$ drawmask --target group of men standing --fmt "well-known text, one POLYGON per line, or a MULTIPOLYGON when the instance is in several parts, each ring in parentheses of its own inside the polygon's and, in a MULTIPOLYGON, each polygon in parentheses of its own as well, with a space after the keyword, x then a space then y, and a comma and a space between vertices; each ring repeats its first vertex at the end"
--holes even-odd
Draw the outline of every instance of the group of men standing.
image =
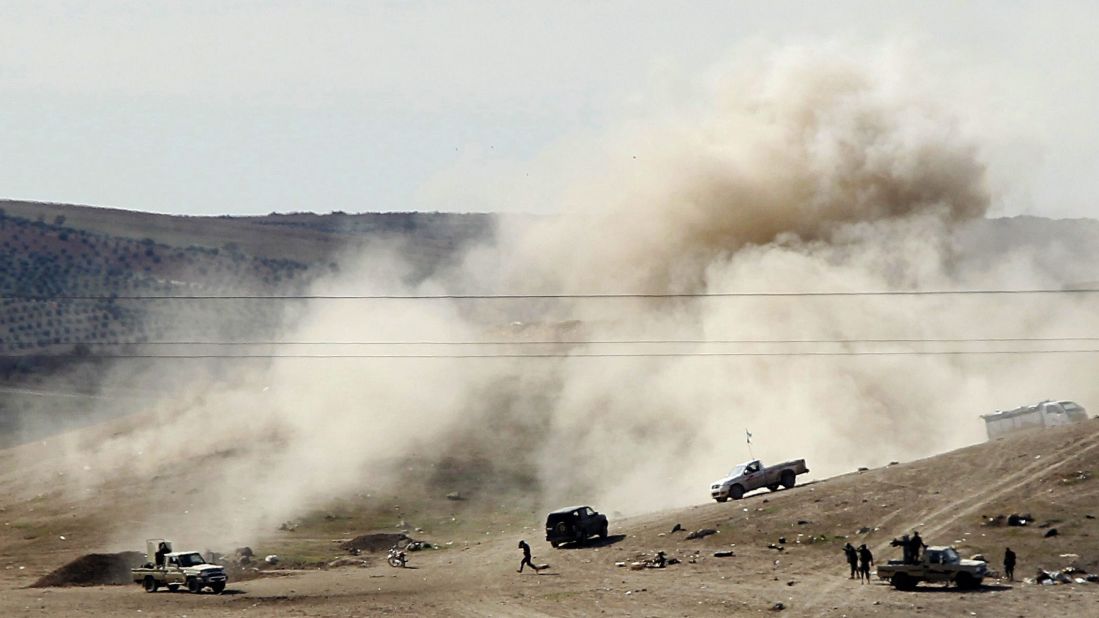
POLYGON ((860 545, 857 549, 849 543, 844 545, 844 550, 851 572, 850 578, 854 580, 857 576, 861 582, 866 583, 870 581, 870 568, 874 563, 873 554, 865 544, 860 545))
MULTIPOLYGON (((864 543, 857 548, 848 543, 843 547, 850 570, 850 579, 858 578, 862 583, 870 582, 870 568, 874 563, 873 554, 864 543)), ((901 546, 903 551, 903 563, 908 564, 916 564, 920 558, 920 552, 927 547, 920 536, 918 531, 913 531, 911 536, 905 535, 899 539, 895 539, 891 544, 895 546, 901 546)))

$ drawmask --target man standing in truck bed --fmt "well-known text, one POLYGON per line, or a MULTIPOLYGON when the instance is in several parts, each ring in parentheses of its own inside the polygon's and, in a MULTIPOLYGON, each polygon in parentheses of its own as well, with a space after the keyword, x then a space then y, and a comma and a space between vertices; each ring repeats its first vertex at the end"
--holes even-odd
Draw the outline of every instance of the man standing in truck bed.
POLYGON ((913 564, 919 562, 921 553, 921 551, 927 547, 922 540, 918 531, 913 531, 912 538, 911 536, 909 546, 910 550, 910 554, 909 558, 913 564))
POLYGON ((163 567, 165 562, 165 555, 170 552, 165 542, 160 542, 157 549, 155 553, 155 565, 158 567, 163 567))

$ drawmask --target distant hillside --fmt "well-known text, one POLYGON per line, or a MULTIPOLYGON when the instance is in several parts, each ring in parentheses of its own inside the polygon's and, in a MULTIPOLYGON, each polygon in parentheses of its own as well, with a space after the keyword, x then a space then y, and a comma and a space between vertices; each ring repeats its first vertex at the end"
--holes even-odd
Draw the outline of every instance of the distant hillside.
MULTIPOLYGON (((246 303, 226 312, 225 306, 193 305, 171 307, 170 315, 156 303, 135 303, 121 299, 53 298, 60 296, 204 295, 300 293, 319 277, 338 269, 341 257, 378 241, 398 242, 421 277, 450 262, 468 243, 492 236, 492 216, 430 213, 308 214, 269 215, 262 217, 184 217, 60 204, 0 201, 0 314, 0 355, 20 355, 102 351, 111 342, 146 342, 192 326, 215 337, 217 331, 227 338, 261 335, 273 328, 280 315, 261 303, 246 303)), ((10 358, 0 362, 0 378, 28 365, 26 360, 14 364, 10 358)))
POLYGON ((415 253, 426 262, 445 260, 454 250, 473 240, 491 236, 496 219, 492 214, 426 213, 372 213, 350 214, 340 212, 324 215, 309 213, 273 214, 262 216, 180 216, 65 204, 4 200, 0 200, 0 211, 10 217, 45 223, 63 222, 66 226, 108 236, 138 240, 149 239, 168 246, 218 248, 233 245, 242 252, 252 256, 301 260, 308 262, 329 260, 335 252, 381 239, 409 240, 415 244, 415 253))

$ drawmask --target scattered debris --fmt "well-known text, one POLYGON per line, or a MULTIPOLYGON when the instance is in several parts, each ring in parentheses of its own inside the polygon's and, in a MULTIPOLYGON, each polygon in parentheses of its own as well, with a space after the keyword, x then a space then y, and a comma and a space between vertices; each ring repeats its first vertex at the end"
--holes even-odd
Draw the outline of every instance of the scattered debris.
MULTIPOLYGON (((679 564, 680 560, 674 557, 667 557, 664 551, 659 551, 651 557, 644 554, 638 554, 633 562, 629 563, 628 565, 631 570, 658 569, 662 569, 670 565, 679 564)), ((615 566, 627 566, 626 562, 616 562, 615 566)))
POLYGON ((1031 523, 1032 523, 1034 518, 1028 513, 1023 515, 1013 513, 1007 517, 1007 522, 1008 526, 1026 526, 1031 523))
POLYGON ((673 527, 671 531, 671 533, 679 532, 685 530, 680 523, 676 523, 673 527))
POLYGON ((282 531, 294 532, 299 525, 299 522, 289 521, 285 521, 279 526, 279 530, 282 531))
POLYGON ((615 566, 618 567, 624 567, 626 566, 626 562, 624 561, 618 561, 620 562, 615 562, 615 566))
POLYGON ((734 557, 735 553, 731 550, 722 550, 720 551, 715 551, 713 554, 714 557, 734 557))
POLYGON ((787 608, 786 607, 782 602, 777 602, 771 606, 771 611, 781 611, 787 608))
POLYGON ((779 544, 784 545, 786 544, 786 539, 783 535, 782 537, 779 537, 778 542, 779 544))
POLYGON ((795 580, 790 580, 786 582, 786 585, 791 587, 797 584, 797 581, 795 580))
POLYGON ((271 554, 273 555, 267 555, 264 559, 265 562, 270 565, 277 565, 280 560, 277 555, 271 554))
POLYGON ((861 527, 855 532, 858 534, 867 534, 873 530, 869 527, 867 527, 863 526, 865 527, 861 527))
POLYGON ((858 467, 857 472, 864 472, 869 470, 871 468, 863 466, 862 467, 858 467))
POLYGON ((1048 538, 1060 535, 1057 528, 1051 528, 1044 533, 1044 538, 1048 538))
POLYGON ((1023 581, 1028 584, 1049 585, 1094 583, 1099 583, 1099 575, 1093 574, 1088 574, 1084 569, 1074 566, 1069 566, 1057 571, 1047 571, 1043 569, 1038 570, 1035 579, 1027 578, 1023 581))
POLYGON ((779 551, 784 551, 785 547, 772 543, 768 545, 768 549, 773 549, 779 551))
POLYGON ((1062 479, 1062 484, 1073 484, 1084 481, 1088 480, 1090 477, 1090 473, 1083 471, 1077 471, 1074 476, 1062 479))
POLYGON ((447 500, 458 501, 465 500, 465 498, 461 493, 456 491, 457 492, 451 492, 445 495, 447 500))
POLYGON ((811 523, 810 521, 806 520, 798 520, 797 523, 797 525, 807 525, 811 523))
POLYGON ((689 533, 685 538, 689 540, 694 539, 700 539, 710 535, 716 534, 718 530, 711 528, 703 528, 689 533))
POLYGON ((246 546, 238 548, 234 551, 234 561, 238 566, 243 567, 250 565, 254 557, 254 551, 249 547, 246 546))
POLYGON ((892 466, 900 465, 899 464, 899 462, 897 461, 892 461, 887 465, 892 466))

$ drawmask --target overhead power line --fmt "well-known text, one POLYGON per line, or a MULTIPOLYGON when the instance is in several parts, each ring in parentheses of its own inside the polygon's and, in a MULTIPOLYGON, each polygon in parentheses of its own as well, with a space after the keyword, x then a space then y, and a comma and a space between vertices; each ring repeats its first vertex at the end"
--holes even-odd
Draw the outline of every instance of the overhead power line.
POLYGON ((441 354, 131 354, 85 355, 70 354, 58 355, 32 354, 10 354, 0 355, 0 359, 74 359, 97 360, 132 359, 180 359, 203 360, 232 359, 511 359, 534 358, 540 359, 563 358, 670 358, 697 357, 832 357, 855 356, 942 356, 1088 354, 1099 353, 1099 349, 1067 349, 1039 350, 916 350, 894 351, 845 351, 825 352, 803 351, 779 352, 665 352, 643 353, 543 353, 441 354))
POLYGON ((895 290, 768 292, 711 292, 689 293, 563 293, 541 294, 384 294, 312 295, 63 295, 44 295, 0 294, 2 300, 44 301, 80 300, 91 301, 121 300, 130 301, 237 300, 287 301, 292 300, 527 300, 550 299, 663 299, 823 297, 906 296, 1010 295, 1089 294, 1099 293, 1099 288, 1039 288, 1033 289, 895 290))
POLYGON ((868 338, 804 339, 631 339, 609 340, 392 340, 338 341, 280 341, 276 340, 254 341, 177 340, 159 341, 87 341, 71 340, 59 341, 50 345, 83 345, 100 347, 113 346, 208 346, 231 347, 262 346, 523 346, 582 345, 720 345, 817 344, 924 344, 947 343, 1022 343, 1092 341, 1099 341, 1099 336, 1081 336, 1077 337, 997 337, 975 338, 868 338))

